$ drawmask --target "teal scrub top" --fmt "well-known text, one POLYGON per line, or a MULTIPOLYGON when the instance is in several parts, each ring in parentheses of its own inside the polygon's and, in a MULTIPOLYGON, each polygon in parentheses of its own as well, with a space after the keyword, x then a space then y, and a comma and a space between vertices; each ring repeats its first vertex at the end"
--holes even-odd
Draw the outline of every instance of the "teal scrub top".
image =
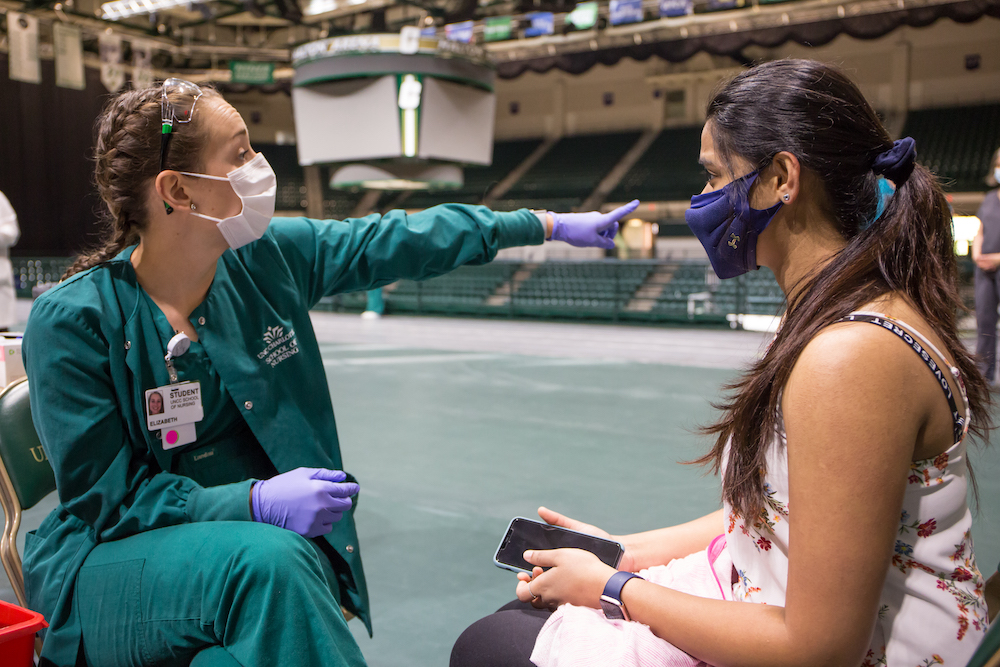
MULTIPOLYGON (((206 416, 198 426, 199 443, 166 452, 156 433, 147 430, 145 390, 170 384, 163 356, 170 331, 166 319, 139 286, 130 259, 134 247, 127 248, 114 259, 73 276, 42 295, 33 305, 22 344, 34 422, 55 474, 60 504, 26 540, 24 567, 29 606, 49 621, 42 655, 57 665, 75 665, 80 641, 80 624, 73 602, 76 574, 95 545, 165 526, 198 521, 250 521, 249 492, 254 472, 268 467, 282 473, 301 466, 343 469, 329 387, 308 310, 326 295, 377 288, 399 279, 421 280, 440 275, 462 265, 489 263, 501 248, 543 243, 545 233, 537 217, 525 209, 502 214, 483 207, 447 204, 414 214, 398 211, 345 221, 322 221, 299 218, 275 218, 261 240, 222 255, 206 299, 190 314, 200 342, 176 361, 179 378, 202 381, 206 416), (231 462, 240 445, 267 454, 233 465, 242 481, 203 485, 183 473, 185 452, 215 444, 212 455, 231 462)), ((367 591, 352 509, 324 538, 347 567, 338 569, 341 603, 371 628, 367 591)))

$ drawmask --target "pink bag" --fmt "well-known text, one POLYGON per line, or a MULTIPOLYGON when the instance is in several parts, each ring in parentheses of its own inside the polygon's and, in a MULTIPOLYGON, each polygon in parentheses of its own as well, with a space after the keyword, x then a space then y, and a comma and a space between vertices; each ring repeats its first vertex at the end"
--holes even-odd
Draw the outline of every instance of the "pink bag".
MULTIPOLYGON (((696 667, 704 664, 671 644, 655 636, 647 626, 637 622, 614 621, 606 619, 600 610, 565 604, 552 614, 537 637, 530 661, 539 667, 604 667, 609 664, 624 667, 696 667)), ((719 600, 733 600, 731 586, 723 582, 731 582, 732 560, 727 551, 725 535, 719 535, 705 550, 638 573, 650 582, 692 595, 719 600)))

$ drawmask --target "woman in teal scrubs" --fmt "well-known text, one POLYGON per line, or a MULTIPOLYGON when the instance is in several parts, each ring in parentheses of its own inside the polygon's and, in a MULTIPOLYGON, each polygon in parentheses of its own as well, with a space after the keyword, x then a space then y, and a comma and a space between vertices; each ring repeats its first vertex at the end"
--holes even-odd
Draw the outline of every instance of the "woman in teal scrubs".
POLYGON ((375 288, 396 280, 432 278, 462 265, 488 263, 501 248, 540 243, 546 238, 607 248, 629 206, 610 214, 497 213, 482 207, 445 205, 412 215, 399 211, 340 222, 294 218, 273 220, 275 180, 269 165, 252 148, 241 116, 214 91, 171 78, 162 87, 127 92, 110 101, 97 126, 96 183, 110 216, 105 246, 78 260, 67 279, 35 301, 23 341, 33 418, 56 475, 60 504, 26 540, 24 565, 30 606, 47 617, 43 665, 364 665, 364 660, 346 625, 342 607, 371 628, 367 592, 353 514, 358 485, 343 469, 330 394, 308 310, 324 295, 375 288))

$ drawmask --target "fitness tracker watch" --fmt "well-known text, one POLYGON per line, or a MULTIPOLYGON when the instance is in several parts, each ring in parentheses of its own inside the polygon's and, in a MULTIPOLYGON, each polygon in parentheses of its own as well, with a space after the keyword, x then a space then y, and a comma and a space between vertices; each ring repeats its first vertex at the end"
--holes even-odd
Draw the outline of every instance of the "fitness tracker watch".
POLYGON ((642 578, 635 574, 628 572, 616 572, 608 581, 601 596, 600 601, 601 607, 607 619, 631 621, 631 619, 625 606, 621 599, 621 592, 626 582, 633 578, 642 578))

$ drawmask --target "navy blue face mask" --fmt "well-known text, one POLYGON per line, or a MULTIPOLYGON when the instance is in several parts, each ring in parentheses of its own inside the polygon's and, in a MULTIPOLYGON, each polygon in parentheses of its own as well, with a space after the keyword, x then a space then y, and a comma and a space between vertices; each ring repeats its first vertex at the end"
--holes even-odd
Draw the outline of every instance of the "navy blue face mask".
POLYGON ((769 208, 763 210, 751 208, 749 204, 749 190, 759 174, 756 170, 735 180, 718 190, 693 196, 691 200, 691 206, 685 213, 685 220, 705 249, 715 272, 721 278, 731 278, 759 268, 756 262, 756 245, 758 236, 767 227, 782 205, 781 201, 769 208))

